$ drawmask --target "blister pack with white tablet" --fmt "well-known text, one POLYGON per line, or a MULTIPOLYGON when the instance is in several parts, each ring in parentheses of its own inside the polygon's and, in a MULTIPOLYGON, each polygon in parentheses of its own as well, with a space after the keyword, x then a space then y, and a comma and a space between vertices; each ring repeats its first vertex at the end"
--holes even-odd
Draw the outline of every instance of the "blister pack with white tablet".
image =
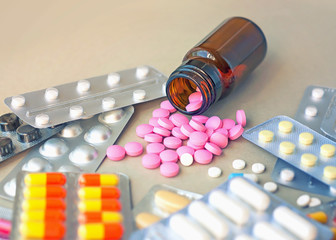
POLYGON ((202 195, 162 184, 154 185, 145 196, 133 209, 133 213, 136 225, 139 229, 145 228, 156 222, 160 221, 162 218, 166 218, 171 214, 176 212, 182 209, 195 200, 202 198, 202 195))
POLYGON ((33 172, 95 172, 106 156, 106 150, 108 146, 113 145, 119 136, 133 114, 134 108, 130 106, 128 107, 111 111, 96 115, 88 119, 83 119, 72 122, 66 125, 62 131, 57 135, 34 147, 0 183, 0 196, 11 200, 15 197, 16 176, 22 170, 33 172))
POLYGON ((121 173, 100 174, 96 173, 91 174, 65 173, 54 172, 44 173, 39 172, 35 173, 21 172, 17 179, 17 190, 14 204, 13 221, 12 219, 13 226, 10 239, 61 239, 65 240, 86 239, 128 239, 133 229, 133 218, 131 210, 131 203, 129 178, 125 175, 121 173))
POLYGON ((326 113, 321 124, 321 129, 325 134, 331 138, 336 141, 336 93, 335 93, 332 98, 329 105, 326 113))
POLYGON ((87 117, 100 113, 156 99, 165 96, 165 84, 167 77, 157 70, 149 66, 141 66, 136 68, 121 71, 70 83, 6 98, 5 103, 11 110, 25 122, 37 128, 43 128, 87 117))
POLYGON ((289 240, 299 239, 310 240, 314 239, 325 240, 330 239, 332 235, 328 228, 308 218, 296 209, 274 195, 267 192, 258 185, 244 178, 238 177, 229 180, 204 196, 202 199, 193 201, 187 207, 156 223, 145 229, 132 233, 131 240, 143 239, 152 240, 181 239, 185 240, 190 239, 204 240, 219 239, 249 240, 258 239, 266 239, 289 240))
POLYGON ((291 164, 319 180, 334 188, 336 187, 336 158, 335 154, 336 150, 336 143, 324 136, 316 132, 304 125, 286 116, 277 116, 244 132, 243 137, 267 151, 291 164))
POLYGON ((43 129, 39 129, 23 123, 14 113, 8 113, 0 116, 0 162, 5 160, 16 155, 17 154, 38 144, 54 135, 60 131, 61 131, 64 125, 60 125, 43 129))

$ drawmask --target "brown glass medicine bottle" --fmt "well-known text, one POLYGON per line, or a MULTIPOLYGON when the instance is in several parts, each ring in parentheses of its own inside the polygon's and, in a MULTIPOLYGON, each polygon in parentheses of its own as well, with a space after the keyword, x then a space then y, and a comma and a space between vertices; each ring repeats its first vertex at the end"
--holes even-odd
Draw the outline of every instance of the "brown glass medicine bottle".
POLYGON ((211 105, 230 92, 235 84, 247 76, 261 63, 265 56, 267 47, 265 36, 259 27, 254 23, 246 18, 238 17, 234 17, 224 21, 186 54, 181 65, 170 75, 166 85, 166 91, 168 99, 176 109, 186 114, 199 114, 207 110, 211 105), (189 96, 197 91, 200 91, 202 97, 197 107, 190 107, 189 96))

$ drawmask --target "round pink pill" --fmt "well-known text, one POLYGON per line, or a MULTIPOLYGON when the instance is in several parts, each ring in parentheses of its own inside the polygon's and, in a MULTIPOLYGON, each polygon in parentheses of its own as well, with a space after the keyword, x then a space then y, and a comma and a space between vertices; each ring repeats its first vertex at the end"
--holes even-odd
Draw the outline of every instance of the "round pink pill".
POLYGON ((147 145, 146 148, 147 153, 160 154, 164 149, 165 151, 165 146, 161 143, 151 143, 147 145))
POLYGON ((203 132, 196 131, 192 133, 191 133, 189 137, 190 140, 189 141, 193 144, 197 146, 204 146, 205 144, 208 140, 208 136, 207 134, 203 132))
POLYGON ((183 124, 180 129, 183 134, 189 137, 191 133, 195 131, 189 124, 183 124))
POLYGON ((167 129, 160 126, 159 127, 155 127, 153 128, 153 132, 162 136, 165 136, 166 137, 171 135, 171 132, 167 129))
POLYGON ((228 137, 229 133, 227 129, 223 128, 220 128, 214 131, 222 134, 228 137))
POLYGON ((156 117, 152 117, 149 121, 149 125, 156 127, 160 126, 158 123, 158 119, 160 119, 156 117))
POLYGON ((140 143, 136 142, 129 142, 125 144, 124 148, 126 152, 127 155, 132 156, 137 156, 141 155, 143 151, 143 147, 140 143))
POLYGON ((107 148, 106 154, 109 159, 114 161, 118 161, 122 160, 125 156, 126 152, 124 148, 122 146, 116 145, 112 145, 107 148))
POLYGON ((198 163, 203 164, 207 164, 211 163, 211 162, 213 158, 213 154, 207 150, 203 149, 201 150, 199 150, 195 151, 194 156, 194 160, 198 163))
POLYGON ((166 109, 158 108, 160 109, 156 109, 152 112, 152 116, 155 117, 161 118, 160 117, 164 118, 168 118, 170 114, 170 112, 166 109))
POLYGON ((204 147, 207 150, 213 154, 218 156, 221 155, 222 151, 220 147, 213 143, 211 143, 207 142, 204 147))
POLYGON ((167 137, 165 138, 164 138, 163 142, 164 146, 166 146, 168 148, 172 149, 176 149, 182 146, 182 140, 176 137, 167 137))
POLYGON ((154 133, 149 133, 151 134, 147 134, 144 136, 144 140, 148 142, 160 142, 158 143, 162 142, 162 138, 163 140, 162 136, 154 133))
POLYGON ((202 93, 197 91, 189 95, 188 99, 190 103, 202 101, 202 93))
POLYGON ((189 139, 187 142, 187 146, 188 146, 194 149, 194 150, 198 150, 203 149, 205 144, 203 145, 196 145, 191 142, 190 141, 189 139))
POLYGON ((136 132, 137 136, 142 137, 140 138, 144 138, 145 135, 151 133, 152 133, 153 129, 153 126, 149 124, 142 124, 136 127, 136 132))
POLYGON ((193 156, 195 151, 192 147, 186 146, 182 146, 180 147, 176 150, 176 151, 179 157, 183 156, 182 155, 182 154, 187 153, 191 154, 193 156))
POLYGON ((189 139, 188 138, 188 136, 184 135, 181 131, 179 127, 175 127, 171 130, 173 131, 171 132, 173 136, 177 137, 183 140, 189 139))
POLYGON ((228 144, 228 138, 224 135, 218 132, 216 132, 212 134, 210 138, 210 142, 215 144, 221 148, 225 148, 228 144))
POLYGON ((243 127, 239 124, 237 125, 236 125, 232 128, 229 130, 229 139, 231 140, 235 140, 240 137, 243 133, 244 131, 243 127))
POLYGON ((167 149, 169 150, 165 150, 160 153, 160 155, 159 155, 162 162, 177 162, 178 160, 178 155, 175 150, 173 150, 167 149))
POLYGON ((192 102, 187 105, 186 106, 186 111, 191 112, 195 111, 201 108, 201 107, 203 103, 202 101, 198 101, 196 102, 192 102))
POLYGON ((143 156, 142 160, 142 164, 145 168, 150 169, 154 169, 159 167, 161 163, 161 161, 159 155, 155 154, 150 154, 152 153, 148 154, 147 154, 143 156))
POLYGON ((174 125, 178 127, 180 127, 184 124, 185 124, 189 123, 189 119, 185 116, 179 113, 174 113, 174 114, 170 116, 169 120, 171 120, 174 125))
POLYGON ((172 130, 175 126, 168 118, 159 118, 158 120, 158 124, 162 127, 168 129, 168 130, 172 130))
POLYGON ((179 171, 179 165, 177 163, 173 162, 165 162, 161 164, 160 168, 160 172, 162 176, 169 177, 173 177, 178 175, 179 171))
POLYGON ((217 116, 213 116, 209 118, 205 124, 206 128, 211 128, 215 130, 222 127, 222 123, 223 124, 221 119, 217 116))
POLYGON ((173 105, 168 101, 170 100, 166 100, 162 102, 161 101, 160 108, 168 110, 170 113, 176 112, 177 111, 173 105))
POLYGON ((215 131, 214 129, 208 128, 205 133, 208 135, 209 138, 215 131))
POLYGON ((196 115, 192 116, 192 119, 200 122, 204 124, 205 123, 206 123, 209 118, 209 117, 202 115, 196 115))
POLYGON ((223 119, 222 122, 223 122, 223 126, 222 127, 228 130, 229 130, 233 127, 235 126, 235 121, 231 119, 223 119))
POLYGON ((237 110, 236 115, 236 119, 237 123, 241 125, 243 127, 247 126, 246 125, 246 116, 244 110, 237 110))
POLYGON ((190 126, 197 131, 205 132, 207 129, 202 123, 196 120, 192 119, 191 119, 189 123, 190 126))

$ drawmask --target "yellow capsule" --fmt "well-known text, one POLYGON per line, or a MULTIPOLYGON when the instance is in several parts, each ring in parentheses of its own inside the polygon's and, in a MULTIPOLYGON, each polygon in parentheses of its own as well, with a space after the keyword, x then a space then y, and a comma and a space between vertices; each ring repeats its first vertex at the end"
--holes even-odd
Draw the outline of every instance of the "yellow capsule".
POLYGON ((92 174, 86 173, 88 174, 82 174, 79 180, 79 184, 82 186, 114 186, 118 185, 119 181, 119 177, 117 175, 113 174, 92 174))
POLYGON ((46 186, 35 186, 25 187, 23 194, 26 199, 29 198, 43 198, 58 197, 63 198, 66 196, 66 192, 64 188, 62 186, 58 185, 50 185, 46 186))
POLYGON ((121 239, 123 235, 124 230, 122 225, 119 223, 89 223, 87 224, 83 224, 79 225, 78 230, 78 236, 82 239, 121 239))
POLYGON ((25 199, 22 203, 22 208, 24 211, 33 210, 42 210, 47 209, 45 210, 52 209, 60 209, 64 210, 65 208, 65 203, 63 199, 61 198, 45 198, 47 199, 39 198, 41 199, 38 198, 34 199, 25 199))
POLYGON ((326 224, 328 220, 328 216, 325 212, 321 211, 317 211, 319 212, 315 212, 308 214, 307 215, 307 216, 313 219, 318 222, 323 223, 321 224, 326 224))
POLYGON ((57 220, 64 221, 65 219, 65 214, 63 210, 61 210, 55 209, 57 210, 48 209, 48 211, 42 210, 37 210, 23 211, 21 214, 21 220, 22 222, 41 221, 53 221, 57 220))
POLYGON ((83 213, 83 212, 98 211, 120 211, 121 209, 121 205, 118 199, 96 199, 92 200, 84 200, 80 201, 78 205, 78 209, 83 213))
POLYGON ((120 191, 117 187, 111 186, 109 187, 81 187, 78 191, 78 195, 80 199, 86 199, 113 198, 119 199, 120 195, 120 191))
POLYGON ((336 227, 330 227, 331 232, 333 233, 333 237, 332 240, 336 240, 336 227))
POLYGON ((22 236, 28 238, 49 239, 62 239, 64 236, 65 232, 65 228, 64 224, 60 221, 50 221, 48 222, 25 222, 20 224, 19 230, 22 236))
POLYGON ((117 222, 121 223, 123 221, 123 217, 121 213, 117 212, 107 211, 102 211, 104 212, 98 211, 100 212, 86 212, 80 213, 79 218, 78 216, 78 221, 83 224, 86 223, 90 223, 105 222, 103 223, 112 222, 117 222))
POLYGON ((36 185, 50 185, 54 184, 60 185, 64 185, 66 181, 66 178, 64 174, 55 172, 56 173, 30 173, 25 176, 24 181, 27 186, 36 185))

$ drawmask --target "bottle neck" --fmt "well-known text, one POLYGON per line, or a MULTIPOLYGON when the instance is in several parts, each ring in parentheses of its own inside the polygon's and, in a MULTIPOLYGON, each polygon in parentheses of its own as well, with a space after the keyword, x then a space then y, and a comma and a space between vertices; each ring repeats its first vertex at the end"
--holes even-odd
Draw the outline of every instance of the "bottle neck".
POLYGON ((221 76, 219 71, 216 66, 208 62, 202 61, 204 59, 193 59, 185 62, 180 66, 172 73, 167 81, 166 88, 167 97, 172 104, 177 109, 182 113, 191 115, 200 114, 204 112, 215 102, 220 98, 222 91, 221 76), (186 110, 186 107, 189 103, 189 95, 197 91, 199 91, 202 95, 202 105, 197 110, 189 111, 186 110))

